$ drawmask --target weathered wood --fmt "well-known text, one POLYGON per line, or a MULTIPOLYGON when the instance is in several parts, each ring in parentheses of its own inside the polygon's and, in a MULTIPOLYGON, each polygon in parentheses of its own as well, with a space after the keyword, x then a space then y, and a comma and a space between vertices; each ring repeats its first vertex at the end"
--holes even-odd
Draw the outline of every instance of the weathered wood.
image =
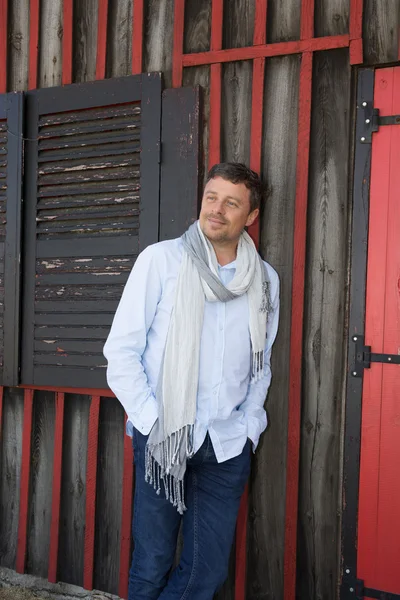
POLYGON ((50 534, 51 512, 51 504, 50 500, 52 489, 53 465, 54 435, 55 411, 54 392, 35 392, 33 408, 33 426, 31 442, 30 498, 26 571, 30 573, 42 577, 47 577, 50 534))
POLYGON ((245 162, 249 166, 250 156, 250 129, 249 125, 251 117, 252 64, 250 61, 242 61, 223 65, 222 72, 222 105, 225 109, 222 111, 221 126, 221 161, 245 162))
POLYGON ((364 61, 368 64, 378 64, 392 62, 398 60, 399 44, 398 40, 400 23, 400 6, 397 0, 365 0, 364 9, 364 61))
POLYGON ((315 2, 315 35, 318 36, 339 35, 349 33, 349 0, 319 0, 315 2))
POLYGON ((132 74, 132 26, 133 22, 132 17, 133 0, 121 0, 109 3, 108 28, 107 60, 106 73, 106 77, 114 77, 128 75, 132 74))
POLYGON ((8 82, 8 88, 13 91, 23 91, 27 89, 28 85, 29 36, 29 0, 17 0, 9 3, 9 41, 8 45, 9 59, 8 82))
POLYGON ((114 398, 102 398, 100 408, 99 439, 97 485, 96 530, 94 587, 118 595, 120 541, 121 533, 122 480, 125 420, 123 406, 114 398))
POLYGON ((67 394, 65 398, 65 406, 61 496, 58 574, 60 580, 82 586, 83 580, 83 560, 85 521, 85 492, 87 457, 87 442, 90 398, 87 396, 67 394))
POLYGON ((15 388, 8 388, 4 390, 3 403, 3 423, 0 442, 0 565, 15 570, 18 534, 20 483, 22 440, 22 434, 24 403, 23 391, 15 388))
POLYGON ((98 13, 98 0, 86 0, 83 2, 75 0, 74 5, 74 29, 73 52, 73 80, 78 83, 95 80, 96 72, 97 33, 98 13))
POLYGON ((172 60, 173 38, 173 3, 169 0, 148 0, 145 4, 144 33, 144 41, 143 72, 163 72, 164 79, 166 87, 170 87, 172 78, 172 60))
POLYGON ((49 87, 56 86, 61 84, 62 70, 62 31, 63 14, 62 10, 63 6, 62 0, 42 0, 40 7, 41 11, 40 18, 40 34, 41 36, 39 48, 39 87, 49 87))
POLYGON ((261 220, 260 254, 276 268, 280 277, 280 320, 278 336, 274 346, 272 358, 272 383, 266 406, 269 419, 269 428, 262 437, 254 459, 250 482, 248 556, 247 599, 254 600, 265 594, 265 598, 281 598, 283 586, 283 563, 285 515, 287 411, 289 364, 293 235, 295 188, 299 61, 299 57, 286 57, 269 60, 266 65, 262 173, 267 190, 261 220))
POLYGON ((348 194, 348 155, 350 92, 350 70, 347 50, 316 55, 314 75, 314 109, 312 119, 308 237, 308 255, 306 281, 304 338, 304 369, 299 510, 299 525, 298 586, 300 597, 321 598, 334 597, 336 592, 338 565, 340 450, 344 339, 344 309, 346 289, 348 194))
POLYGON ((267 42, 271 43, 295 40, 300 38, 300 14, 301 0, 284 0, 268 0, 267 27, 267 42))
POLYGON ((224 4, 223 47, 224 48, 236 48, 253 45, 255 7, 255 0, 233 0, 224 4))

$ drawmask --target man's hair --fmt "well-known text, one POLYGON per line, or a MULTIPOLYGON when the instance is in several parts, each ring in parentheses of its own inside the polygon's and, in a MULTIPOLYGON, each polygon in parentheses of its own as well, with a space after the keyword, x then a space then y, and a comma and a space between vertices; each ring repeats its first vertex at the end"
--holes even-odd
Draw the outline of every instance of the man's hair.
POLYGON ((220 177, 235 184, 243 183, 250 192, 250 212, 251 212, 260 207, 263 190, 263 186, 259 175, 242 163, 226 162, 224 163, 215 164, 209 171, 207 177, 207 182, 217 177, 220 177))

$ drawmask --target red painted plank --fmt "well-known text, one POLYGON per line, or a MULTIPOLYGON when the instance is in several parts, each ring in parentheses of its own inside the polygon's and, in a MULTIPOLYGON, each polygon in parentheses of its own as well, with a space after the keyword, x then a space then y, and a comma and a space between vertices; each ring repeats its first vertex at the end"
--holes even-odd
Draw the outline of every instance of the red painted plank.
POLYGON ((143 30, 144 14, 144 0, 134 0, 133 7, 133 22, 132 33, 133 37, 132 44, 132 74, 138 74, 142 73, 143 30))
MULTIPOLYGON (((399 428, 400 424, 400 370, 398 366, 384 365, 383 370, 381 401, 381 428, 379 461, 379 471, 378 542, 376 550, 379 589, 387 589, 396 594, 400 594, 400 546, 399 542, 400 524, 399 498, 400 492, 399 464, 400 448, 399 428)), ((389 168, 388 213, 386 247, 386 280, 384 302, 384 326, 383 353, 400 354, 400 247, 399 243, 400 219, 400 201, 399 197, 400 181, 399 159, 400 153, 400 133, 397 126, 391 126, 390 164, 389 168)), ((392 104, 391 114, 400 114, 400 67, 393 69, 394 74, 392 104)))
POLYGON ((314 37, 314 20, 315 0, 302 0, 301 5, 301 15, 300 36, 301 40, 308 40, 314 37))
POLYGON ((52 509, 51 516, 50 539, 48 574, 48 580, 53 583, 57 582, 58 547, 59 539, 59 522, 60 508, 61 486, 62 462, 63 431, 64 415, 64 393, 56 393, 55 400, 55 414, 54 437, 53 477, 52 488, 52 509))
POLYGON ((245 600, 246 596, 246 573, 247 537, 248 511, 248 484, 247 484, 243 495, 241 501, 238 516, 236 532, 236 557, 235 580, 235 600, 245 600))
MULTIPOLYGON (((263 110, 265 62, 264 58, 254 59, 253 66, 252 97, 251 130, 250 155, 250 168, 259 173, 261 168, 261 156, 263 129, 263 110)), ((248 231, 254 242, 258 247, 260 236, 260 222, 258 218, 255 223, 250 227, 248 231)))
MULTIPOLYGON (((124 443, 124 455, 123 478, 122 501, 121 536, 120 555, 120 567, 119 590, 119 596, 122 598, 128 598, 128 590, 129 572, 131 560, 131 536, 132 514, 133 480, 133 474, 134 470, 133 461, 132 443, 130 437, 125 434, 124 443)), ((127 419, 125 417, 125 425, 127 419)))
MULTIPOLYGON (((357 575, 365 580, 369 584, 376 581, 377 569, 376 553, 378 538, 378 512, 380 468, 379 461, 379 452, 381 433, 381 396, 383 372, 383 365, 377 364, 364 371, 362 409, 361 449, 359 491, 357 575)), ((372 147, 368 254, 366 302, 365 342, 372 347, 374 352, 384 352, 384 316, 386 277, 385 267, 387 250, 386 246, 388 219, 388 206, 390 171, 390 153, 391 127, 382 127, 374 135, 372 147)), ((376 70, 374 106, 378 108, 383 116, 392 114, 393 76, 393 68, 376 70)))
POLYGON ((33 390, 27 389, 24 393, 24 411, 23 426, 22 449, 21 463, 20 494, 19 520, 17 546, 16 567, 16 571, 24 574, 26 555, 29 496, 30 464, 33 402, 33 390))
POLYGON ((0 0, 0 93, 5 93, 7 90, 7 41, 8 37, 7 24, 7 18, 8 0, 0 0))
MULTIPOLYGON (((210 71, 210 109, 209 146, 208 167, 210 168, 215 164, 220 162, 220 142, 221 120, 221 76, 222 72, 220 64, 212 64, 210 71)), ((211 40, 210 45, 211 51, 219 51, 222 47, 223 21, 223 0, 212 0, 211 40)))
POLYGON ((87 458, 86 489, 86 509, 84 551, 84 589, 93 589, 94 548, 95 538, 95 520, 96 498, 97 464, 99 416, 100 406, 100 396, 92 396, 89 417, 88 443, 87 458))
POLYGON ((328 36, 306 40, 299 40, 287 42, 281 42, 256 46, 219 50, 214 50, 206 52, 187 54, 183 55, 183 66, 186 67, 245 60, 251 60, 257 58, 279 56, 309 52, 328 50, 339 48, 348 47, 350 42, 349 35, 328 36))
POLYGON ((108 0, 98 0, 98 18, 97 41, 96 75, 96 79, 104 79, 106 70, 106 54, 107 32, 108 10, 108 0))
POLYGON ((30 9, 29 7, 30 14, 29 18, 30 20, 29 43, 29 65, 28 88, 34 90, 37 86, 38 58, 39 21, 39 14, 40 0, 30 0, 30 9))
POLYGON ((351 40, 362 39, 362 32, 363 10, 363 0, 350 0, 350 22, 349 26, 350 38, 351 40))
POLYGON ((116 397, 110 389, 76 388, 71 388, 48 386, 36 386, 21 384, 18 388, 26 389, 39 390, 43 390, 55 392, 76 394, 91 395, 99 395, 103 397, 116 397))
POLYGON ((302 57, 300 74, 299 97, 299 117, 297 151, 295 211, 294 228, 293 275, 292 284, 292 305, 288 415, 288 432, 286 486, 285 535, 284 558, 284 600, 291 600, 295 599, 296 576, 296 555, 298 496, 301 394, 301 385, 302 381, 301 370, 302 358, 304 295, 308 185, 311 107, 312 85, 312 53, 305 53, 302 57))
POLYGON ((352 40, 350 42, 350 63, 351 65, 355 65, 362 64, 363 62, 363 42, 362 38, 358 39, 352 40))
POLYGON ((172 86, 175 88, 182 86, 183 62, 184 25, 184 20, 185 0, 175 0, 174 9, 174 27, 173 50, 172 73, 172 86))
POLYGON ((254 33, 253 40, 253 45, 258 45, 266 43, 267 15, 267 0, 256 0, 255 9, 254 33))
POLYGON ((72 54, 73 32, 73 0, 64 0, 63 9, 63 27, 62 62, 62 83, 63 85, 72 83, 72 54))

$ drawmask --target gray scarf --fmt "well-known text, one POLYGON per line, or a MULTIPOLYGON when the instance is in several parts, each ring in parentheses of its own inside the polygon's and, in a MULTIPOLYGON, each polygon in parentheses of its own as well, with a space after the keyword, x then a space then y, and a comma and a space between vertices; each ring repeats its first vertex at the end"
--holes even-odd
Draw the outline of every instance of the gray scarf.
POLYGON ((205 301, 216 301, 227 302, 247 292, 249 305, 249 325, 252 348, 252 359, 251 376, 253 381, 262 377, 263 373, 267 318, 270 307, 270 284, 265 267, 250 237, 243 231, 238 245, 235 276, 228 286, 224 286, 218 275, 218 264, 214 249, 196 221, 182 237, 183 255, 176 287, 174 306, 172 312, 156 392, 158 404, 158 418, 150 433, 146 448, 146 481, 154 486, 159 495, 163 486, 166 497, 177 509, 181 515, 186 508, 184 502, 184 477, 187 459, 194 454, 194 436, 199 368, 200 347, 205 301))

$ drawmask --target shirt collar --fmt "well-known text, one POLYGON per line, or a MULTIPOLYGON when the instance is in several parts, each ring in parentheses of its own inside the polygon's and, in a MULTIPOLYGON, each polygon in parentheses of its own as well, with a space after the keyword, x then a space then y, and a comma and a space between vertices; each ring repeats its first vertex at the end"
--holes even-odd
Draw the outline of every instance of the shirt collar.
POLYGON ((218 264, 218 269, 221 270, 232 270, 236 269, 236 260, 235 260, 226 265, 222 266, 218 264))

